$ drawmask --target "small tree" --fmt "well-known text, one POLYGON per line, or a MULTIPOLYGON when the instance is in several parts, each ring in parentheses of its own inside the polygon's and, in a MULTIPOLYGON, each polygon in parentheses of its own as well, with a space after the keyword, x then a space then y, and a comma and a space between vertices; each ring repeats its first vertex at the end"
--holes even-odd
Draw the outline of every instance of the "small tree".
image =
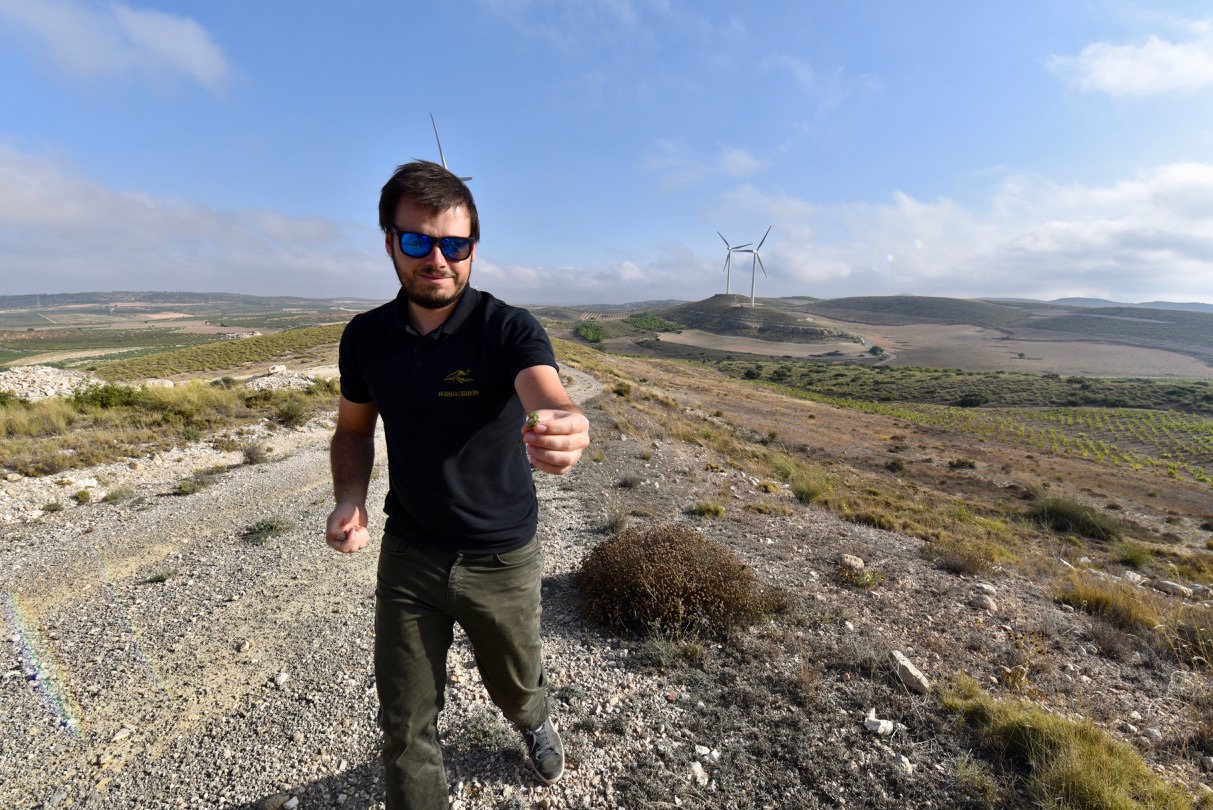
POLYGON ((577 335, 588 342, 593 343, 601 343, 605 337, 605 332, 600 325, 592 322, 583 322, 578 324, 575 330, 577 335))

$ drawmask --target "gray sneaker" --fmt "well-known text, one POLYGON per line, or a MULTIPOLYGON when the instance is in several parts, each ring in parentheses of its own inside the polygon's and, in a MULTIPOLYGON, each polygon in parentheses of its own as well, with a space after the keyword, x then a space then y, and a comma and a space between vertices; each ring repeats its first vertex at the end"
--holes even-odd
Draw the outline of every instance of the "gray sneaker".
POLYGON ((564 770, 564 753, 560 736, 548 717, 543 724, 532 730, 523 732, 531 764, 537 775, 545 784, 552 784, 560 778, 564 770))

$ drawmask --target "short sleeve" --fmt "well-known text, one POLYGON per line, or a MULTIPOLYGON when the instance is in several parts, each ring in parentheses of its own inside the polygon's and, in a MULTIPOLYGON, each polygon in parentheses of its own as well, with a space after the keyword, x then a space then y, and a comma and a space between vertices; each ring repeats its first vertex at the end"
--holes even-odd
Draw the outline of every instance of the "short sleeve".
POLYGON ((505 361, 511 380, 525 369, 540 365, 547 365, 559 369, 549 337, 540 323, 528 311, 519 309, 515 311, 505 331, 505 361))
POLYGON ((363 331, 357 316, 344 328, 339 345, 338 367, 340 376, 340 388, 341 396, 353 403, 368 403, 373 399, 366 383, 362 364, 358 362, 359 334, 363 331))

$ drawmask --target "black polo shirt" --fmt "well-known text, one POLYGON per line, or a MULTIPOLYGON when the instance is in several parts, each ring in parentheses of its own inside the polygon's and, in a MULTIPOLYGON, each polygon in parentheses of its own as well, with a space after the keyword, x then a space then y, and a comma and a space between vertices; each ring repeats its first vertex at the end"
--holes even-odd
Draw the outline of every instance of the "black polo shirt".
POLYGON ((421 337, 407 322, 407 298, 402 289, 395 300, 354 317, 343 332, 339 353, 342 396, 353 403, 375 403, 384 422, 391 485, 385 503, 387 533, 462 553, 499 553, 521 547, 536 534, 537 499, 520 431, 526 417, 514 386, 517 374, 536 365, 556 366, 553 349, 543 328, 528 311, 507 305, 491 295, 468 287, 444 325, 421 337))

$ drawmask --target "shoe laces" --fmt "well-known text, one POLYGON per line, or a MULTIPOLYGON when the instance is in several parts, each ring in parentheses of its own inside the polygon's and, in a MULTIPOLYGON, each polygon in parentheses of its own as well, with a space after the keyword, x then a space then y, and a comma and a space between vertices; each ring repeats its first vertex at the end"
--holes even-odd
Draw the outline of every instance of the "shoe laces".
POLYGON ((552 737, 548 732, 547 722, 537 727, 538 728, 524 732, 532 755, 536 759, 544 759, 547 755, 555 753, 555 747, 553 743, 552 737))

